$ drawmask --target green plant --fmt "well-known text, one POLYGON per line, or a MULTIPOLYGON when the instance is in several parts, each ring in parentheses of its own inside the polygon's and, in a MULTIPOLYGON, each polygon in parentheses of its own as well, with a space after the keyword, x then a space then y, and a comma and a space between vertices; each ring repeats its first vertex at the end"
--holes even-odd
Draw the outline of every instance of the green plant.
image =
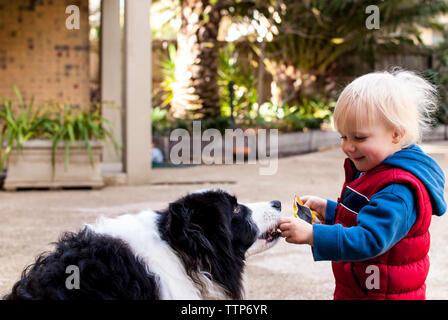
POLYGON ((163 101, 161 106, 164 107, 169 106, 173 98, 173 86, 176 81, 175 70, 176 48, 174 44, 169 44, 168 49, 168 58, 161 62, 161 72, 163 76, 163 81, 161 82, 162 94, 162 99, 163 101))
POLYGON ((374 70, 376 63, 383 55, 392 50, 394 54, 407 52, 422 43, 421 27, 433 29, 435 18, 448 12, 448 3, 443 0, 416 0, 410 1, 400 0, 382 1, 360 0, 316 0, 298 1, 294 0, 268 1, 252 0, 254 1, 237 1, 229 2, 229 6, 235 7, 230 14, 248 19, 252 25, 262 26, 253 30, 262 31, 247 35, 247 39, 253 43, 254 49, 263 60, 268 72, 273 76, 278 103, 298 103, 305 93, 316 89, 316 79, 326 76, 327 72, 335 66, 344 55, 354 56, 374 70), (378 29, 368 28, 366 24, 370 16, 365 12, 370 5, 375 5, 379 10, 377 19, 380 25, 378 29), (258 43, 262 38, 264 45, 263 50, 259 49, 258 43))
POLYGON ((288 106, 283 107, 284 112, 283 122, 283 126, 287 131, 292 130, 298 130, 300 131, 306 128, 309 129, 319 129, 325 120, 329 120, 334 109, 335 103, 334 101, 328 101, 324 98, 313 97, 302 99, 300 105, 288 106))
POLYGON ((335 105, 335 101, 328 101, 324 98, 312 97, 302 99, 300 104, 291 106, 286 104, 282 106, 277 105, 271 102, 264 103, 256 110, 254 110, 245 115, 243 122, 244 127, 253 126, 267 128, 276 128, 283 132, 302 131, 305 129, 319 129, 324 122, 330 120, 335 105))
POLYGON ((435 124, 448 124, 448 96, 447 92, 448 88, 448 77, 446 73, 440 70, 428 69, 423 74, 431 83, 435 85, 438 91, 439 95, 439 107, 435 116, 435 124))
POLYGON ((65 170, 67 170, 69 162, 69 147, 77 142, 83 144, 87 150, 91 164, 93 165, 93 158, 91 150, 90 139, 102 141, 109 138, 112 141, 117 152, 120 147, 113 137, 112 132, 112 127, 109 121, 101 116, 100 109, 100 104, 95 104, 92 110, 87 111, 75 110, 69 104, 47 103, 44 108, 37 111, 33 111, 33 98, 27 106, 23 101, 22 96, 18 88, 14 87, 18 103, 18 106, 13 106, 12 99, 3 99, 3 107, 0 107, 0 118, 4 123, 1 130, 0 145, 2 152, 0 159, 0 170, 3 170, 4 165, 14 147, 21 151, 23 143, 31 139, 44 138, 52 141, 52 167, 55 163, 55 153, 57 148, 61 142, 65 142, 65 170))
POLYGON ((49 125, 51 121, 47 114, 41 114, 39 111, 33 110, 33 98, 27 106, 24 102, 21 94, 18 88, 14 85, 14 89, 18 103, 17 108, 13 104, 12 98, 7 99, 3 99, 3 105, 0 109, 0 119, 4 122, 1 130, 0 139, 0 167, 0 171, 3 171, 4 165, 10 154, 14 146, 19 150, 21 150, 23 144, 30 139, 42 136, 49 125), (6 141, 6 147, 4 145, 6 141))
POLYGON ((176 118, 172 118, 168 119, 168 110, 160 107, 153 107, 151 117, 153 135, 161 135, 168 134, 170 130, 178 128, 189 129, 189 125, 187 120, 176 118))
MULTIPOLYGON (((193 128, 192 124, 192 120, 185 120, 177 118, 173 118, 168 120, 167 115, 168 115, 168 111, 159 107, 155 107, 152 111, 152 130, 154 136, 161 135, 167 135, 171 130, 178 129, 184 129, 192 132, 193 128)), ((223 133, 226 129, 231 127, 231 122, 229 117, 220 116, 220 117, 201 119, 201 129, 204 130, 211 128, 216 129, 223 133)))
POLYGON ((113 137, 112 131, 112 127, 109 121, 101 116, 100 104, 93 104, 93 110, 83 111, 74 109, 68 104, 54 104, 50 106, 50 117, 52 121, 45 125, 46 129, 44 136, 52 141, 52 164, 54 167, 55 153, 60 143, 64 141, 65 151, 65 157, 64 166, 67 171, 69 160, 70 145, 74 145, 77 142, 84 145, 88 153, 91 165, 93 165, 93 159, 90 141, 92 139, 102 141, 108 138, 112 141, 117 152, 120 147, 113 137))
POLYGON ((201 124, 202 126, 202 130, 206 130, 211 128, 219 130, 221 133, 225 133, 225 129, 231 128, 232 126, 231 119, 227 116, 221 116, 213 118, 209 118, 202 120, 201 124))
POLYGON ((437 47, 433 48, 434 56, 434 61, 433 68, 427 70, 423 73, 425 77, 435 85, 438 91, 439 97, 439 108, 435 116, 437 123, 442 124, 448 124, 448 55, 448 31, 442 27, 440 30, 443 36, 443 40, 437 47))
POLYGON ((243 70, 240 65, 242 63, 238 61, 238 55, 234 44, 230 43, 220 50, 220 60, 218 72, 218 80, 221 108, 221 115, 226 116, 230 116, 231 111, 230 102, 229 82, 233 82, 234 95, 233 102, 235 114, 244 114, 250 111, 257 102, 256 80, 250 63, 247 64, 247 69, 243 70))

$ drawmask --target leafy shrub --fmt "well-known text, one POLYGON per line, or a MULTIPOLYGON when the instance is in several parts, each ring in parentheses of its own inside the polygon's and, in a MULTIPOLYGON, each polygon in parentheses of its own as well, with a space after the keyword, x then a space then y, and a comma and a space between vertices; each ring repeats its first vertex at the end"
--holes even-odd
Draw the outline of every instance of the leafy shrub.
POLYGON ((187 120, 176 118, 169 117, 168 111, 166 108, 158 107, 154 107, 152 110, 152 116, 151 114, 152 122, 152 129, 153 135, 158 136, 167 135, 172 130, 179 128, 186 129, 190 129, 190 127, 187 120))
POLYGON ((267 128, 277 128, 280 132, 302 131, 305 129, 319 129, 324 122, 330 120, 335 103, 322 98, 315 98, 302 99, 301 105, 287 106, 289 105, 280 106, 276 105, 271 102, 265 103, 260 106, 260 110, 255 110, 246 115, 244 121, 244 126, 253 126, 267 128))
POLYGON ((431 82, 436 86, 439 94, 439 108, 435 116, 435 121, 440 124, 448 124, 448 96, 447 92, 448 88, 448 76, 446 72, 442 72, 433 69, 429 69, 424 72, 424 76, 431 82))
POLYGON ((234 44, 230 43, 228 45, 220 49, 220 59, 218 71, 218 82, 220 97, 221 111, 221 115, 224 116, 230 117, 231 112, 229 83, 233 82, 234 95, 233 100, 234 112, 237 114, 243 114, 252 110, 257 101, 256 80, 250 63, 247 64, 247 69, 243 70, 239 64, 237 52, 234 44))
MULTIPOLYGON (((202 129, 215 128, 222 132, 227 128, 232 128, 229 83, 233 82, 234 95, 233 99, 235 126, 242 128, 254 127, 267 128, 276 128, 283 132, 296 131, 301 131, 305 129, 318 129, 326 121, 330 119, 335 102, 330 102, 323 98, 312 97, 303 99, 299 105, 287 106, 278 106, 270 102, 258 106, 257 100, 256 81, 250 62, 246 68, 242 68, 234 44, 230 43, 220 49, 220 59, 218 73, 218 80, 221 108, 221 116, 214 118, 202 119, 202 129)), ((176 50, 173 44, 168 47, 169 55, 167 59, 162 62, 162 71, 164 79, 161 85, 163 92, 163 101, 160 105, 153 108, 152 119, 152 129, 154 135, 165 135, 177 128, 192 130, 192 120, 184 120, 171 117, 168 110, 172 97, 172 86, 175 81, 175 60, 176 50)))
MULTIPOLYGON (((170 131, 180 128, 185 129, 192 132, 193 128, 193 124, 192 120, 185 120, 177 118, 169 118, 168 111, 159 107, 154 107, 152 114, 152 127, 153 135, 156 136, 169 135, 170 131)), ((225 129, 230 128, 232 125, 229 117, 220 116, 222 117, 213 118, 201 119, 201 129, 204 130, 211 128, 217 129, 224 134, 225 129)))
POLYGON ((23 101, 22 96, 18 88, 14 86, 14 89, 18 103, 16 107, 13 104, 12 98, 7 99, 3 99, 3 104, 0 108, 0 118, 3 122, 3 126, 0 133, 0 150, 2 151, 0 154, 0 172, 3 171, 4 165, 14 147, 20 150, 23 144, 30 139, 42 137, 47 127, 51 121, 47 115, 33 109, 33 98, 27 106, 23 101))
POLYGON ((175 62, 177 50, 174 44, 168 44, 168 58, 161 62, 161 72, 163 76, 163 81, 161 82, 162 94, 162 102, 161 107, 165 107, 169 106, 173 98, 173 85, 176 81, 175 72, 175 62))
POLYGON ((44 108, 39 108, 33 111, 33 98, 28 105, 24 103, 22 96, 18 88, 14 87, 18 105, 13 105, 12 98, 7 99, 3 99, 3 106, 0 106, 0 118, 4 123, 1 131, 0 142, 0 148, 2 151, 0 159, 0 171, 2 171, 5 163, 9 157, 10 153, 15 146, 19 151, 25 142, 31 139, 45 138, 52 141, 52 163, 54 166, 54 158, 56 150, 61 142, 65 142, 65 169, 67 169, 69 160, 69 146, 76 142, 84 144, 88 152, 91 164, 93 164, 93 160, 90 143, 90 139, 101 141, 108 139, 112 141, 117 151, 120 147, 114 139, 112 133, 112 128, 110 122, 102 117, 100 113, 100 104, 94 105, 94 110, 84 111, 73 109, 70 105, 47 102, 44 108))
POLYGON ((112 133, 113 129, 109 121, 101 116, 101 111, 100 104, 93 105, 93 110, 83 111, 74 109, 68 104, 50 104, 48 108, 51 121, 45 126, 47 130, 44 133, 44 137, 52 141, 52 164, 54 167, 54 157, 56 150, 62 141, 65 146, 65 171, 68 168, 70 145, 74 145, 77 142, 84 145, 88 152, 90 162, 93 166, 93 159, 91 149, 90 140, 102 141, 108 139, 113 142, 116 152, 120 148, 118 144, 114 139, 112 133))

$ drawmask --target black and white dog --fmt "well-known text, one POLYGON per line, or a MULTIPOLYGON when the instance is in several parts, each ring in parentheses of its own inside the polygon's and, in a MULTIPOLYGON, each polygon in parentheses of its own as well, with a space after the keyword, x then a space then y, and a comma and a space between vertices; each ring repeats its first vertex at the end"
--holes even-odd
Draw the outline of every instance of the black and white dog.
POLYGON ((236 197, 220 189, 193 192, 169 204, 168 209, 161 211, 146 210, 136 214, 127 214, 113 218, 101 218, 93 225, 86 225, 77 233, 65 232, 56 245, 54 252, 40 254, 35 263, 24 269, 20 280, 13 286, 12 292, 3 298, 8 299, 83 299, 89 300, 100 299, 242 299, 244 294, 242 277, 246 256, 252 252, 264 250, 274 245, 279 237, 276 227, 281 215, 281 205, 279 201, 275 201, 246 204, 238 203, 236 197), (67 266, 76 266, 79 272, 79 288, 67 288, 67 266))

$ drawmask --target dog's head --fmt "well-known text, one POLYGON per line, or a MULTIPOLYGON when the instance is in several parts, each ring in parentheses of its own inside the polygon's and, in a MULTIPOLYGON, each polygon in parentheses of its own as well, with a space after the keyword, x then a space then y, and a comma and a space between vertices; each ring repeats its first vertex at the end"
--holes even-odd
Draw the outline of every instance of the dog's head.
POLYGON ((191 193, 170 204, 167 210, 162 213, 160 227, 162 236, 180 256, 190 277, 199 285, 204 287, 203 276, 222 287, 228 297, 237 299, 241 298, 241 280, 246 252, 256 242, 261 242, 264 249, 270 247, 277 241, 279 233, 275 231, 280 215, 281 207, 279 201, 263 202, 248 204, 238 203, 236 197, 222 190, 204 190, 191 193))

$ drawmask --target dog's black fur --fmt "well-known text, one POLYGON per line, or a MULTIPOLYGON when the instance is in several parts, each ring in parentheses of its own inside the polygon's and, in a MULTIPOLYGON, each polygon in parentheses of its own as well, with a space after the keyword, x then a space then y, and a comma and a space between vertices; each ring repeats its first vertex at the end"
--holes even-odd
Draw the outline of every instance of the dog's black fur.
POLYGON ((37 299, 62 300, 77 300, 81 299, 96 300, 125 299, 158 299, 157 284, 153 275, 147 273, 144 265, 140 259, 134 255, 126 243, 118 239, 92 232, 85 228, 78 233, 64 233, 60 240, 56 243, 56 250, 50 254, 44 253, 37 258, 36 262, 25 269, 20 280, 14 285, 11 293, 3 298, 7 300, 33 300, 37 299), (65 283, 68 275, 65 268, 70 265, 76 265, 79 269, 80 278, 82 282, 79 289, 67 289, 65 283))
MULTIPOLYGON (((155 274, 148 272, 145 263, 139 257, 134 255, 128 244, 121 240, 107 235, 98 234, 87 228, 83 228, 77 233, 65 233, 56 244, 55 251, 40 255, 34 264, 24 270, 20 280, 12 287, 12 292, 3 298, 8 300, 23 299, 27 300, 40 299, 62 300, 69 299, 160 299, 159 279, 155 274), (65 269, 69 265, 75 265, 79 267, 81 284, 79 289, 67 289, 65 283, 68 276, 65 269)), ((202 285, 198 276, 200 272, 206 272, 211 280, 221 285, 229 297, 239 300, 242 296, 242 276, 245 252, 256 240, 258 229, 250 218, 251 212, 247 207, 238 203, 235 197, 222 190, 217 190, 200 193, 192 193, 170 204, 167 209, 156 213, 160 215, 158 222, 158 231, 162 239, 170 245, 182 260, 187 273, 198 286, 202 285)))
POLYGON ((171 204, 168 210, 170 214, 163 214, 159 226, 160 233, 163 239, 169 243, 182 259, 188 274, 199 285, 199 281, 196 276, 200 269, 210 273, 212 279, 222 285, 233 299, 241 299, 241 277, 244 265, 244 255, 248 248, 255 242, 258 230, 256 226, 250 220, 250 210, 243 205, 239 205, 236 198, 224 192, 216 192, 212 193, 202 193, 190 195, 171 204), (236 207, 239 211, 236 215, 234 212, 236 207))

